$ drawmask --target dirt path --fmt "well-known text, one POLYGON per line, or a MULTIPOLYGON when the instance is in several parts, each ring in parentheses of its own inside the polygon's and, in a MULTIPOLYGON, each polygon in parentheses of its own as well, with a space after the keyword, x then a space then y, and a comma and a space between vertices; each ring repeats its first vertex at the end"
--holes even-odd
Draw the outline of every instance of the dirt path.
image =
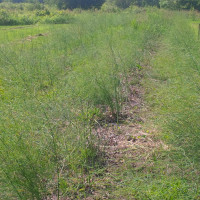
MULTIPOLYGON (((163 141, 157 139, 154 134, 150 133, 149 131, 145 131, 143 126, 146 119, 141 117, 143 112, 146 108, 143 100, 144 90, 139 82, 136 86, 130 83, 134 81, 135 77, 142 73, 138 71, 136 74, 132 72, 129 78, 128 77, 130 93, 127 101, 123 107, 122 115, 121 119, 119 123, 108 123, 102 126, 99 126, 95 131, 98 136, 103 142, 102 148, 106 152, 107 160, 106 174, 102 180, 94 181, 98 189, 94 191, 92 197, 87 198, 87 200, 98 199, 122 199, 114 195, 114 196, 108 192, 106 193, 101 193, 105 190, 106 184, 112 184, 113 189, 112 190, 119 185, 119 181, 116 182, 115 172, 121 171, 127 167, 128 165, 135 169, 135 170, 145 168, 146 165, 153 165, 153 163, 149 163, 148 161, 155 151, 161 148, 166 150, 169 147, 162 142, 163 141)), ((130 199, 134 199, 131 196, 130 199)), ((127 199, 126 197, 123 199, 127 199)))

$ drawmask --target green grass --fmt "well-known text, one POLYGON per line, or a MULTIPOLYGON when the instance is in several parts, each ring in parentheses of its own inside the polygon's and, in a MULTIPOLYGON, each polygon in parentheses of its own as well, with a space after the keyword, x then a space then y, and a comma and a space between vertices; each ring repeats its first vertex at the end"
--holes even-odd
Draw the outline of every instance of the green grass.
POLYGON ((156 165, 159 170, 162 165, 163 173, 170 170, 170 173, 161 177, 161 185, 156 187, 161 188, 160 194, 153 191, 148 195, 154 199, 158 199, 161 192, 164 196, 160 199, 199 199, 199 166, 199 152, 200 148, 199 143, 199 133, 200 127, 198 122, 200 118, 199 101, 199 69, 200 69, 198 56, 200 44, 198 40, 195 31, 191 28, 190 21, 182 16, 178 13, 171 16, 173 25, 163 39, 160 45, 159 51, 151 62, 152 67, 148 71, 144 84, 148 86, 147 102, 150 106, 149 123, 154 125, 158 131, 159 135, 166 144, 170 145, 167 152, 163 151, 157 154, 157 156, 163 158, 162 160, 156 158, 156 165), (173 176, 171 189, 172 193, 166 189, 169 193, 165 194, 163 190, 163 185, 168 184, 168 178, 173 176))
POLYGON ((101 118, 101 112, 108 111, 113 116, 114 120, 118 120, 122 102, 125 97, 122 93, 123 85, 121 81, 125 79, 129 69, 134 67, 139 60, 136 50, 138 46, 142 47, 148 39, 145 34, 141 34, 146 25, 142 24, 138 32, 132 24, 136 17, 130 13, 124 14, 84 13, 76 17, 75 23, 70 25, 38 26, 31 29, 3 30, 3 40, 1 48, 1 77, 1 141, 2 163, 1 167, 2 181, 1 194, 3 199, 12 198, 27 199, 31 198, 40 199, 46 196, 54 194, 58 196, 63 195, 82 197, 88 193, 82 188, 89 184, 92 175, 104 162, 101 157, 102 153, 98 147, 98 141, 91 132, 91 120, 101 118), (47 35, 33 38, 37 34, 48 30, 47 35), (32 29, 32 38, 26 39, 32 29), (135 36, 135 43, 130 42, 135 36))
POLYGON ((152 94, 154 99, 150 99, 158 112, 157 120, 160 124, 160 119, 161 117, 164 123, 162 125, 164 129, 165 126, 165 136, 168 140, 173 141, 186 151, 186 155, 197 164, 199 161, 198 151, 199 153, 199 125, 198 121, 199 117, 199 76, 200 68, 198 55, 199 53, 199 42, 194 32, 187 21, 179 22, 175 22, 176 29, 174 27, 163 42, 163 46, 153 61, 154 71, 152 69, 152 77, 155 81, 156 88, 155 93, 150 94, 150 98, 152 94))
MULTIPOLYGON (((199 170, 199 96, 199 42, 187 18, 187 13, 166 11, 153 8, 146 8, 137 13, 130 9, 115 13, 99 11, 83 11, 79 13, 70 13, 74 20, 69 24, 24 26, 24 28, 9 26, 0 28, 0 142, 0 199, 42 199, 54 195, 61 198, 83 199, 91 195, 97 183, 104 185, 106 192, 110 194, 109 199, 178 199, 198 199, 199 191, 199 179, 197 175, 199 170), (138 67, 143 75, 142 84, 147 91, 145 95, 148 117, 142 125, 144 129, 151 130, 151 126, 156 127, 154 134, 170 147, 166 150, 161 147, 152 152, 141 168, 132 168, 132 162, 142 162, 143 157, 147 157, 145 152, 133 160, 125 158, 126 162, 113 169, 106 165, 106 157, 102 147, 101 140, 93 134, 97 126, 111 117, 114 122, 119 123, 122 108, 129 94, 129 73, 138 71, 138 67)), ((139 77, 134 77, 137 82, 139 77)))
POLYGON ((7 44, 11 42, 18 43, 22 43, 31 36, 34 36, 38 34, 47 34, 51 28, 51 26, 47 25, 38 25, 32 26, 33 25, 29 26, 23 26, 1 27, 0 30, 1 31, 0 40, 1 44, 3 44, 7 43, 7 44))

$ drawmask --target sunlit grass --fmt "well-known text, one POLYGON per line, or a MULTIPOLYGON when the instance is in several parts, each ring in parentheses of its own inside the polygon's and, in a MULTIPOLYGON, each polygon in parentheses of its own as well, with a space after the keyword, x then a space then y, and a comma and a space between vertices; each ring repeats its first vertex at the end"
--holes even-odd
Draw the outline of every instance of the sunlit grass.
POLYGON ((7 199, 36 199, 40 200, 48 196, 67 197, 74 199, 84 199, 91 191, 93 178, 98 177, 105 165, 105 155, 100 144, 100 139, 95 136, 94 131, 98 121, 104 119, 106 114, 112 117, 113 122, 118 123, 122 108, 129 92, 127 78, 130 72, 139 68, 145 74, 144 85, 149 92, 146 96, 146 103, 149 107, 150 117, 144 127, 150 129, 149 124, 156 125, 164 142, 170 146, 170 150, 166 151, 158 149, 148 161, 151 165, 138 170, 132 168, 129 164, 129 159, 124 167, 113 170, 112 176, 122 181, 113 183, 113 191, 109 191, 114 199, 125 198, 150 199, 195 199, 198 194, 198 178, 194 178, 199 162, 199 89, 199 43, 186 18, 185 14, 159 10, 154 8, 148 8, 136 14, 130 9, 116 13, 109 13, 86 11, 73 15, 74 19, 71 24, 59 25, 41 25, 20 27, 0 27, 0 116, 1 120, 0 131, 0 176, 0 198, 7 199), (179 171, 189 172, 185 175, 179 171), (180 19, 179 15, 184 18, 180 19))

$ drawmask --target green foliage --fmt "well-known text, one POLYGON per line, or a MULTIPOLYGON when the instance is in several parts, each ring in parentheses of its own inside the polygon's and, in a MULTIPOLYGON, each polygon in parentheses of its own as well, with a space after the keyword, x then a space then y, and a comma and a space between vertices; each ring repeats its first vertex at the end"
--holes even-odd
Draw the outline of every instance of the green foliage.
POLYGON ((40 10, 44 10, 45 8, 44 4, 41 4, 37 2, 38 3, 31 3, 25 4, 26 7, 28 11, 40 10))
POLYGON ((100 8, 102 4, 103 4, 105 0, 55 0, 55 4, 57 5, 59 9, 72 9, 76 8, 89 9, 93 7, 100 8))
POLYGON ((121 0, 117 0, 113 3, 117 4, 115 5, 121 8, 126 8, 130 6, 135 3, 136 2, 134 2, 131 0, 127 0, 123 1, 121 0))
POLYGON ((25 6, 18 15, 2 8, 2 16, 6 19, 22 19, 25 24, 25 17, 30 15, 39 26, 15 27, 5 27, 1 30, 0 39, 0 70, 0 162, 0 199, 46 199, 55 197, 60 198, 82 199, 87 198, 95 188, 92 182, 98 178, 105 183, 108 174, 114 179, 103 190, 113 194, 112 199, 130 198, 145 199, 195 199, 198 195, 198 179, 193 175, 196 165, 199 161, 198 122, 199 114, 199 43, 196 36, 188 23, 186 14, 149 8, 140 8, 132 6, 124 11, 107 4, 103 4, 102 11, 84 11, 78 12, 60 11, 40 9, 30 13, 25 6), (129 94, 129 83, 130 71, 146 70, 153 55, 156 57, 152 61, 153 71, 146 73, 150 80, 147 85, 151 88, 148 98, 152 104, 157 124, 164 128, 164 138, 171 144, 175 145, 174 152, 165 151, 160 154, 156 150, 152 156, 142 154, 139 156, 149 167, 134 168, 132 163, 128 169, 129 162, 136 162, 131 159, 124 163, 125 167, 119 172, 115 169, 110 171, 106 175, 98 173, 105 164, 105 157, 101 141, 97 136, 95 128, 103 121, 111 118, 113 123, 119 121, 124 102, 129 94), (57 25, 68 22, 72 17, 76 19, 67 25, 57 25), (109 189, 116 180, 116 188, 109 189), (48 23, 53 25, 40 25, 48 23), (156 52, 159 46, 160 51, 156 52))
POLYGON ((43 16, 50 15, 50 11, 46 9, 44 10, 40 11, 42 10, 37 10, 36 12, 36 16, 43 16))
MULTIPOLYGON (((164 184, 164 189, 159 193, 160 186, 157 186, 153 189, 148 190, 148 197, 155 199, 198 199, 199 193, 199 178, 196 174, 199 170, 199 131, 200 127, 197 121, 200 117, 199 102, 199 47, 200 44, 198 38, 193 29, 186 13, 179 12, 175 13, 171 12, 171 17, 169 16, 171 23, 165 38, 162 42, 159 52, 152 61, 153 69, 150 74, 150 79, 144 84, 148 85, 148 91, 147 100, 151 105, 151 109, 154 114, 151 119, 156 126, 160 133, 161 138, 169 144, 169 150, 158 154, 158 157, 164 155, 162 161, 157 160, 158 164, 168 165, 168 170, 164 167, 162 168, 164 173, 170 169, 173 170, 165 175, 168 176, 183 177, 177 182, 173 182, 173 186, 171 186, 163 180, 164 184), (165 191, 169 191, 166 195, 165 191)), ((151 187, 152 183, 148 185, 151 187)))
POLYGON ((160 0, 160 7, 162 8, 177 9, 178 7, 178 0, 160 0))
POLYGON ((41 19, 39 23, 48 24, 67 24, 71 22, 72 20, 72 19, 68 14, 64 14, 60 13, 62 14, 48 15, 41 19))
POLYGON ((116 12, 120 11, 120 10, 116 5, 111 2, 106 2, 102 5, 101 10, 101 11, 106 12, 116 12))
POLYGON ((193 9, 200 10, 200 1, 198 0, 179 0, 178 3, 180 8, 185 9, 193 9))
POLYGON ((114 9, 113 5, 123 9, 132 6, 137 6, 141 7, 150 6, 154 6, 171 9, 175 10, 176 9, 193 9, 200 10, 200 4, 199 0, 47 0, 42 1, 32 0, 4 0, 3 3, 7 3, 10 4, 10 2, 14 3, 18 3, 19 5, 12 5, 12 7, 20 7, 21 5, 21 9, 23 9, 23 7, 21 3, 28 3, 27 6, 28 10, 32 11, 35 10, 43 10, 45 7, 45 5, 55 6, 55 5, 60 9, 74 9, 79 8, 83 9, 100 8, 105 3, 104 7, 105 10, 107 6, 107 12, 110 8, 111 10, 111 4, 113 8, 114 9), (108 10, 108 6, 110 7, 108 10))
POLYGON ((144 6, 142 7, 147 6, 159 6, 159 0, 107 0, 107 2, 115 5, 120 8, 124 8, 123 9, 127 8, 131 6, 141 6, 139 7, 144 6))
POLYGON ((193 9, 200 10, 200 4, 199 0, 160 0, 160 2, 159 2, 161 7, 163 8, 176 9, 193 9))
POLYGON ((47 24, 67 24, 71 22, 72 16, 69 15, 67 11, 62 11, 50 10, 46 8, 44 9, 39 9, 39 10, 35 8, 33 9, 29 6, 33 4, 23 4, 22 6, 23 10, 18 7, 14 7, 10 6, 13 4, 4 4, 0 7, 2 7, 2 9, 0 9, 0 25, 28 25, 40 23, 47 24))
POLYGON ((117 6, 117 7, 122 8, 127 8, 134 5, 134 6, 138 6, 142 7, 147 6, 154 6, 171 9, 173 10, 180 9, 193 9, 200 10, 200 4, 199 0, 107 0, 106 2, 110 4, 110 3, 117 6))
MULTIPOLYGON (((198 56, 199 48, 199 41, 197 41, 197 37, 194 33, 187 21, 183 21, 177 17, 174 23, 174 28, 167 37, 171 45, 169 48, 168 52, 164 51, 163 54, 168 54, 168 60, 167 65, 171 66, 171 71, 165 71, 163 68, 162 73, 165 74, 167 81, 170 77, 170 83, 167 88, 163 87, 161 91, 164 93, 166 92, 171 99, 166 99, 162 105, 167 105, 168 109, 162 112, 170 113, 167 128, 169 132, 169 137, 175 138, 176 143, 187 153, 189 158, 193 161, 199 162, 199 159, 196 153, 199 151, 198 133, 199 127, 197 120, 200 116, 199 115, 199 108, 197 105, 199 104, 198 95, 199 97, 198 87, 198 79, 200 71, 199 60, 198 56), (179 77, 178 73, 181 73, 181 77, 179 77), (182 83, 184 86, 183 88, 182 83)), ((154 66, 159 67, 161 61, 165 58, 160 55, 158 62, 154 66)))
MULTIPOLYGON (((1 155, 1 194, 2 198, 9 196, 14 199, 41 199, 51 195, 61 196, 70 195, 75 199, 77 194, 86 195, 86 185, 90 183, 90 176, 105 163, 102 150, 99 145, 99 141, 92 129, 108 117, 117 122, 120 116, 123 103, 128 94, 128 86, 126 81, 130 70, 136 67, 144 57, 145 48, 149 49, 150 40, 158 35, 155 31, 160 22, 156 14, 152 21, 143 22, 139 23, 138 19, 145 20, 142 12, 137 14, 125 11, 126 13, 98 13, 83 12, 77 16, 76 23, 66 26, 62 25, 40 26, 29 29, 4 30, 1 35, 0 64, 6 68, 1 68, 1 76, 2 100, 0 104, 1 112, 1 141, 0 145, 1 155), (48 32, 43 37, 35 36, 48 32), (61 195, 61 191, 67 193, 61 195), (139 53, 138 48, 142 49, 139 53)), ((44 11, 35 10, 34 15, 41 19, 50 19, 54 14, 50 9, 50 14, 43 16, 44 11)), ((66 15, 66 11, 59 12, 61 16, 66 15)))

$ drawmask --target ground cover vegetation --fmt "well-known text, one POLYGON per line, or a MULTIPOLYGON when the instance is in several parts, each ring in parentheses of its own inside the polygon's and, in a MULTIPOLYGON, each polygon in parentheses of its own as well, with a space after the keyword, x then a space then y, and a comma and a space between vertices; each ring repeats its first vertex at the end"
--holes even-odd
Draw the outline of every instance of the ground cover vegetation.
POLYGON ((27 4, 27 3, 18 4, 6 3, 1 3, 0 6, 0 24, 1 26, 12 25, 22 25, 43 24, 65 24, 69 23, 72 19, 68 12, 63 10, 64 11, 59 11, 57 10, 38 3, 35 4, 31 3, 27 4))
POLYGON ((0 2, 24 3, 30 3, 37 4, 42 3, 46 4, 55 5, 60 9, 69 9, 80 8, 84 9, 95 8, 99 8, 105 3, 109 3, 113 4, 122 8, 126 8, 130 6, 130 5, 141 6, 154 6, 166 8, 175 9, 189 9, 193 8, 199 10, 200 8, 200 1, 198 0, 1 0, 0 2))
MULTIPOLYGON (((198 38, 198 24, 200 17, 197 11, 172 11, 149 7, 122 6, 116 2, 104 2, 100 10, 91 9, 87 11, 79 9, 60 11, 50 5, 35 3, 26 3, 14 4, 5 2, 0 4, 0 62, 0 200, 25 199, 131 199, 177 200, 200 199, 200 193, 199 164, 200 160, 199 125, 200 114, 199 83, 200 73, 199 58, 200 44, 198 38)), ((83 7, 84 9, 94 7, 100 8, 95 0, 92 5, 82 4, 80 0, 78 6, 69 7, 62 4, 61 8, 83 7)))

